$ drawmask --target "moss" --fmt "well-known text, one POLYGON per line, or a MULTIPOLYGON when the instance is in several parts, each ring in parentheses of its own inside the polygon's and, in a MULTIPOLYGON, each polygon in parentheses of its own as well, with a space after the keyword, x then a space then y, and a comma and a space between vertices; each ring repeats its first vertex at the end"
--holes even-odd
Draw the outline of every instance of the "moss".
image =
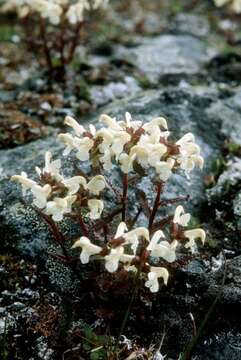
POLYGON ((85 100, 89 102, 91 102, 91 96, 88 84, 82 79, 78 82, 78 97, 81 99, 85 100))
POLYGON ((0 27, 0 42, 7 42, 11 41, 12 36, 15 34, 15 31, 13 26, 5 25, 4 25, 0 27))

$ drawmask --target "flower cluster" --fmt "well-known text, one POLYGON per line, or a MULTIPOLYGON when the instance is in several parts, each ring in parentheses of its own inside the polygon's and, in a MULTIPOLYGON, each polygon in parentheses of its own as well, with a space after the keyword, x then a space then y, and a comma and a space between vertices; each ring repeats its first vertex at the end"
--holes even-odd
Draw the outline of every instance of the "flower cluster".
POLYGON ((127 271, 137 271, 141 268, 141 272, 147 276, 147 280, 144 285, 149 288, 151 292, 157 292, 159 288, 158 278, 162 278, 165 284, 167 284, 169 273, 165 267, 161 266, 151 266, 152 259, 173 263, 176 259, 176 249, 181 246, 183 241, 186 242, 184 246, 194 252, 196 245, 194 240, 199 239, 204 243, 205 239, 205 232, 200 228, 189 230, 184 230, 190 219, 190 214, 184 212, 183 206, 177 206, 174 216, 171 222, 172 230, 170 235, 171 241, 167 241, 166 236, 162 230, 158 230, 152 234, 150 239, 150 231, 144 227, 139 227, 129 231, 124 221, 120 223, 114 236, 104 247, 98 246, 92 243, 90 239, 84 236, 77 240, 72 248, 81 248, 80 260, 84 264, 88 263, 91 256, 98 254, 99 258, 103 258, 105 262, 105 269, 111 273, 117 271, 120 262, 122 263, 127 271))
MULTIPOLYGON (((184 198, 168 199, 160 199, 165 184, 174 171, 181 169, 188 177, 195 166, 203 167, 203 159, 193 134, 188 133, 176 142, 170 140, 167 122, 162 116, 145 123, 138 120, 133 120, 130 114, 126 113, 123 121, 119 121, 107 115, 101 115, 100 122, 103 126, 97 128, 90 124, 87 130, 70 116, 66 116, 65 123, 73 129, 74 134, 68 133, 60 134, 59 138, 65 145, 64 155, 66 156, 73 152, 80 163, 87 161, 96 175, 90 179, 81 169, 77 168, 81 175, 65 178, 61 172, 61 160, 53 160, 50 151, 45 154, 45 165, 43 169, 36 167, 39 182, 28 178, 27 174, 23 172, 19 175, 14 175, 11 179, 19 182, 22 186, 24 196, 28 190, 32 195, 35 207, 52 221, 58 222, 67 216, 78 220, 83 235, 74 243, 73 248, 81 248, 80 260, 84 265, 92 259, 103 259, 107 272, 114 273, 121 267, 129 271, 133 271, 145 280, 145 286, 149 288, 151 292, 157 292, 159 288, 159 277, 167 284, 169 274, 168 263, 176 262, 178 249, 182 247, 194 252, 196 248, 196 240, 200 239, 203 244, 205 240, 205 233, 201 228, 193 229, 187 229, 190 219, 190 214, 185 212, 181 205, 177 206, 173 215, 155 221, 159 207, 178 202, 184 198), (129 173, 134 173, 133 179, 149 175, 156 189, 156 198, 151 209, 146 196, 142 190, 142 203, 136 215, 126 221, 126 215, 128 199, 128 187, 132 182, 129 173), (109 179, 103 176, 103 171, 110 171, 114 165, 120 167, 123 180, 122 197, 120 191, 114 188, 109 179), (117 199, 112 202, 112 213, 103 216, 104 204, 103 198, 105 190, 110 190, 117 194, 117 199), (142 210, 148 221, 148 226, 134 227, 142 210), (112 234, 111 221, 121 213, 122 217, 115 233, 112 234)), ((65 257, 68 252, 63 247, 65 257)))
POLYGON ((52 25, 58 25, 64 18, 71 24, 76 24, 83 21, 84 17, 84 12, 92 9, 96 9, 107 5, 108 0, 78 0, 74 1, 66 0, 7 0, 3 6, 3 11, 17 11, 19 17, 23 18, 31 14, 35 13, 40 15, 43 19, 47 19, 52 25))
POLYGON ((229 4, 231 9, 233 12, 238 14, 241 13, 241 0, 214 0, 214 2, 217 7, 221 7, 227 4, 229 4))
POLYGON ((5 12, 16 12, 21 20, 20 24, 22 25, 25 35, 25 41, 34 53, 37 57, 40 63, 44 59, 50 76, 59 81, 65 80, 65 74, 66 66, 70 64, 74 57, 76 49, 80 42, 81 38, 81 31, 83 27, 86 12, 100 8, 106 7, 108 0, 4 0, 2 6, 0 6, 0 11, 5 12))
POLYGON ((19 182, 22 186, 24 196, 28 190, 32 193, 33 199, 33 203, 37 208, 42 210, 46 215, 51 215, 54 221, 58 222, 62 220, 65 214, 70 214, 74 203, 79 208, 83 207, 89 209, 87 216, 92 220, 100 218, 104 205, 103 201, 96 198, 105 187, 106 185, 105 178, 101 175, 97 175, 87 182, 86 178, 82 176, 76 176, 66 179, 60 174, 61 160, 51 160, 52 156, 50 152, 47 152, 45 156, 45 166, 42 170, 36 166, 36 171, 39 177, 39 183, 36 182, 28 178, 26 173, 22 171, 21 175, 14 175, 11 179, 19 182))
POLYGON ((124 121, 119 121, 107 115, 101 115, 100 122, 105 125, 98 130, 91 124, 87 130, 75 120, 68 116, 65 121, 66 124, 73 128, 75 135, 67 133, 59 135, 59 139, 67 146, 63 155, 68 155, 72 150, 75 151, 77 158, 82 161, 90 160, 95 167, 98 164, 102 166, 104 170, 109 171, 112 167, 114 162, 119 165, 124 175, 133 172, 145 175, 148 169, 152 168, 158 176, 161 181, 165 182, 171 176, 172 172, 179 168, 185 171, 187 177, 195 166, 203 167, 203 159, 201 155, 199 146, 195 143, 195 139, 193 133, 188 133, 175 143, 169 141, 170 132, 168 130, 167 123, 165 119, 161 117, 156 118, 144 124, 140 121, 133 121, 130 114, 126 113, 124 121))

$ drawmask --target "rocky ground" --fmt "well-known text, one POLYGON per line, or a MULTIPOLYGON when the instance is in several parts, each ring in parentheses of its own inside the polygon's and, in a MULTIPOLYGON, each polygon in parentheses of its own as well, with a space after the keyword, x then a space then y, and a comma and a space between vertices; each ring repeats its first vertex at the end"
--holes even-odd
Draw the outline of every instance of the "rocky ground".
MULTIPOLYGON (((66 88, 57 83, 50 84, 33 59, 29 58, 31 66, 15 54, 19 39, 11 34, 12 43, 7 46, 0 45, 1 80, 0 95, 0 226, 1 240, 0 273, 0 358, 12 360, 106 359, 105 346, 112 336, 117 334, 123 307, 127 305, 128 286, 122 292, 103 283, 101 275, 90 269, 91 281, 87 279, 86 268, 79 267, 79 275, 48 255, 51 251, 58 251, 45 224, 31 208, 22 203, 20 189, 8 180, 11 175, 24 171, 33 176, 35 165, 42 165, 44 152, 50 149, 57 157, 63 150, 55 138, 66 114, 73 114, 84 124, 95 123, 102 112, 119 117, 127 110, 135 117, 145 120, 161 115, 165 116, 175 137, 189 131, 194 133, 205 157, 206 163, 203 173, 197 172, 188 183, 180 176, 175 176, 168 189, 171 194, 192 195, 186 207, 192 210, 196 223, 202 224, 208 235, 206 246, 195 258, 191 257, 179 263, 174 272, 168 287, 154 297, 144 291, 134 305, 125 333, 130 342, 124 346, 123 360, 132 352, 141 350, 143 359, 162 359, 147 354, 155 353, 151 347, 157 348, 164 332, 166 333, 161 352, 168 359, 176 359, 192 340, 193 326, 192 315, 198 328, 205 316, 210 313, 192 354, 191 360, 241 360, 241 327, 238 315, 241 309, 241 139, 241 53, 238 45, 239 19, 231 19, 213 8, 211 2, 193 2, 193 7, 184 1, 182 6, 164 7, 163 13, 150 6, 148 9, 132 4, 117 7, 119 15, 113 10, 106 18, 115 25, 107 38, 106 29, 99 29, 102 35, 98 41, 90 43, 87 49, 81 47, 79 51, 82 61, 74 80, 71 70, 66 88), (90 353, 91 349, 99 347, 98 351, 90 353), (83 52, 89 51, 88 58, 83 52)), ((63 223, 62 230, 70 241, 78 235, 78 228, 70 223, 63 223)), ((138 186, 149 186, 144 183, 138 186)))

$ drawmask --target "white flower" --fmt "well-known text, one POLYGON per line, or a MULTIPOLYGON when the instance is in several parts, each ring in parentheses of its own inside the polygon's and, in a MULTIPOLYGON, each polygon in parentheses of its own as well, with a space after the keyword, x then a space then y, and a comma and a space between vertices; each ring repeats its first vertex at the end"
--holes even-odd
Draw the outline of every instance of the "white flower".
POLYGON ((47 200, 52 190, 50 185, 48 184, 47 184, 42 187, 42 186, 35 184, 31 189, 31 191, 34 196, 34 201, 33 201, 35 206, 41 209, 45 208, 46 204, 47 204, 47 200))
POLYGON ((179 147, 180 153, 181 154, 177 156, 177 159, 180 164, 181 169, 185 170, 187 177, 194 168, 196 166, 202 168, 204 162, 202 157, 200 154, 200 147, 196 144, 195 143, 195 138, 193 134, 191 133, 187 133, 178 141, 176 143, 179 147))
POLYGON ((127 226, 125 222, 122 222, 118 225, 116 233, 114 237, 114 238, 118 238, 123 236, 125 232, 129 231, 128 230, 127 226))
POLYGON ((148 157, 148 161, 151 166, 155 167, 157 163, 161 160, 162 156, 166 153, 167 149, 165 145, 161 144, 154 144, 156 145, 149 144, 148 147, 149 153, 148 157))
POLYGON ((186 249, 187 248, 190 248, 193 253, 195 250, 195 239, 200 239, 203 244, 204 244, 206 236, 205 231, 202 229, 198 228, 196 229, 195 229, 184 231, 184 236, 190 240, 185 244, 186 249))
POLYGON ((63 155, 65 156, 69 155, 71 151, 75 148, 75 143, 74 138, 71 134, 65 133, 67 134, 59 134, 58 137, 61 142, 63 142, 66 146, 65 150, 63 151, 63 155))
POLYGON ((56 222, 63 220, 64 213, 65 214, 72 212, 71 211, 72 204, 75 202, 76 198, 76 196, 74 195, 72 196, 68 196, 64 198, 55 197, 53 201, 51 201, 47 202, 46 209, 46 214, 51 215, 54 221, 58 221, 56 222))
MULTIPOLYGON (((74 25, 83 21, 84 17, 84 13, 85 7, 83 2, 79 3, 77 3, 70 6, 66 14, 66 16, 70 24, 74 25)), ((87 1, 85 3, 89 5, 87 1)))
POLYGON ((240 14, 241 12, 241 1, 239 0, 233 0, 233 2, 231 6, 231 8, 235 13, 240 14))
POLYGON ((173 222, 178 224, 184 227, 186 227, 188 224, 190 220, 191 216, 189 213, 185 213, 185 212, 184 208, 180 205, 176 208, 175 212, 173 222))
POLYGON ((88 200, 88 206, 90 210, 90 213, 87 215, 93 220, 99 219, 101 215, 104 208, 104 204, 102 200, 95 199, 92 199, 88 200))
POLYGON ((59 172, 61 167, 61 161, 58 159, 51 161, 52 157, 52 155, 50 151, 47 151, 45 154, 45 166, 42 170, 38 167, 35 168, 38 175, 41 177, 41 175, 47 174, 50 175, 57 180, 57 181, 62 180, 63 177, 61 176, 59 172))
POLYGON ((131 136, 129 134, 124 131, 119 131, 121 132, 117 132, 114 136, 114 139, 111 148, 112 152, 114 153, 117 159, 118 159, 120 155, 123 151, 123 149, 126 143, 127 143, 131 140, 131 136))
POLYGON ((11 177, 11 180, 14 181, 18 181, 22 186, 23 195, 25 195, 27 190, 32 188, 32 187, 36 185, 36 182, 30 179, 28 179, 27 174, 25 172, 21 172, 21 175, 15 175, 11 177))
POLYGON ((151 266, 150 271, 148 274, 148 279, 145 283, 145 286, 149 288, 151 292, 155 293, 156 292, 159 290, 159 285, 158 278, 163 278, 164 284, 167 285, 167 283, 169 275, 168 270, 162 267, 152 267, 151 266))
POLYGON ((136 154, 135 154, 131 156, 127 155, 126 153, 122 153, 119 157, 119 159, 120 167, 123 173, 128 174, 128 173, 133 171, 133 161, 135 160, 136 156, 136 154))
POLYGON ((153 135, 155 134, 158 138, 159 141, 160 137, 164 138, 166 139, 169 135, 171 133, 169 133, 166 119, 162 117, 158 117, 143 125, 143 129, 148 133, 152 135, 153 135))
POLYGON ((102 155, 99 159, 100 162, 102 163, 104 170, 108 171, 111 170, 111 169, 113 165, 111 159, 112 161, 112 154, 110 150, 111 149, 106 149, 104 153, 104 155, 102 155))
POLYGON ((112 118, 109 116, 105 114, 102 114, 100 117, 99 121, 106 125, 109 129, 116 131, 122 131, 123 129, 116 120, 116 118, 112 118))
POLYGON ((89 160, 89 153, 92 148, 94 144, 94 141, 88 137, 85 137, 81 139, 80 139, 76 137, 74 139, 74 146, 77 151, 76 156, 80 161, 85 161, 89 160))
POLYGON ((149 156, 149 152, 147 148, 143 146, 137 145, 136 145, 132 147, 130 153, 130 157, 135 156, 136 161, 144 168, 146 168, 148 165, 149 156))
POLYGON ((155 164, 155 168, 157 173, 159 176, 160 180, 164 182, 168 180, 172 174, 172 170, 175 163, 175 160, 170 158, 166 161, 160 161, 155 164))
POLYGON ((86 187, 91 193, 95 195, 99 195, 99 194, 106 186, 106 182, 104 176, 100 175, 97 175, 90 180, 86 186, 86 187))
POLYGON ((134 254, 136 253, 137 248, 139 244, 139 238, 142 237, 146 240, 149 241, 149 230, 144 227, 139 227, 135 229, 128 232, 122 235, 128 244, 131 244, 131 248, 134 254))
POLYGON ((35 0, 31 2, 31 6, 32 10, 39 12, 41 17, 45 19, 48 19, 50 23, 54 25, 58 25, 60 23, 61 17, 63 10, 61 6, 47 0, 35 0))
POLYGON ((116 248, 112 248, 109 254, 105 256, 105 266, 107 270, 107 271, 111 272, 111 273, 116 271, 118 269, 119 263, 119 262, 128 263, 130 264, 132 260, 133 260, 135 256, 126 254, 124 254, 124 247, 122 246, 120 246, 116 248))
POLYGON ((229 0, 214 0, 214 2, 217 7, 221 7, 231 1, 229 0))
POLYGON ((83 236, 78 240, 76 241, 72 247, 73 248, 81 247, 82 249, 82 251, 80 257, 82 264, 87 264, 89 261, 90 256, 98 254, 102 251, 102 248, 96 245, 92 244, 90 240, 87 237, 83 236))
POLYGON ((95 135, 95 139, 100 138, 101 138, 102 141, 99 147, 100 152, 105 153, 105 152, 112 144, 114 139, 113 135, 114 135, 113 131, 110 130, 105 128, 101 128, 101 129, 97 131, 95 135))
POLYGON ((78 123, 75 119, 70 116, 66 116, 65 121, 64 119, 64 124, 68 125, 68 126, 72 127, 75 132, 75 133, 78 137, 82 135, 85 131, 84 127, 78 123))
POLYGON ((109 0, 94 0, 93 6, 92 4, 93 9, 96 9, 102 7, 106 7, 108 4, 109 0))
POLYGON ((142 121, 133 121, 132 118, 131 114, 128 112, 126 112, 125 115, 125 121, 120 121, 119 123, 122 127, 124 129, 130 129, 130 128, 134 130, 135 130, 139 129, 142 125, 142 121))
POLYGON ((61 182, 65 185, 64 186, 68 188, 68 195, 72 195, 77 193, 81 185, 82 185, 85 190, 87 186, 87 182, 85 178, 81 176, 74 176, 74 177, 67 179, 66 179, 61 182))
POLYGON ((164 233, 160 230, 156 231, 158 232, 155 232, 147 248, 148 251, 150 251, 150 255, 154 257, 160 257, 171 263, 171 262, 175 261, 176 257, 176 253, 175 252, 177 244, 177 241, 174 240, 171 244, 169 242, 165 241, 159 241, 160 239, 164 239, 165 237, 164 233))
POLYGON ((234 12, 238 14, 241 13, 241 0, 214 0, 214 2, 217 7, 221 7, 229 3, 230 3, 231 7, 231 8, 234 12))
POLYGON ((119 246, 119 247, 111 249, 110 253, 109 254, 105 256, 105 266, 107 270, 107 271, 111 272, 111 273, 116 271, 118 268, 120 259, 124 253, 124 248, 123 246, 119 246))

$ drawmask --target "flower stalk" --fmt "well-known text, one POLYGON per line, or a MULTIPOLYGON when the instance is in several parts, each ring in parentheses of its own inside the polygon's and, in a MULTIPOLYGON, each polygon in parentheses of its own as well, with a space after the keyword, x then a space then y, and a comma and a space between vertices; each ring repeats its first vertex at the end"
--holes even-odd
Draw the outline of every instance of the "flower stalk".
MULTIPOLYGON (((64 156, 69 155, 71 151, 76 151, 76 158, 83 162, 88 161, 91 169, 96 165, 100 172, 110 171, 114 161, 123 173, 122 182, 123 187, 121 201, 116 197, 110 201, 108 196, 101 195, 105 191, 114 189, 101 173, 91 178, 79 172, 70 178, 66 178, 62 172, 60 159, 53 160, 51 152, 47 151, 45 155, 45 165, 43 169, 35 167, 39 180, 35 181, 29 178, 25 172, 13 176, 12 180, 19 182, 22 186, 23 195, 29 192, 32 197, 33 203, 50 227, 65 256, 69 257, 65 246, 65 241, 56 224, 63 221, 65 217, 70 217, 78 221, 83 235, 73 243, 73 249, 80 248, 80 261, 84 264, 96 259, 103 261, 105 269, 111 273, 117 272, 120 266, 128 272, 135 271, 139 280, 140 273, 145 280, 145 286, 153 293, 158 292, 160 279, 167 285, 169 275, 167 263, 172 263, 176 261, 176 253, 179 247, 183 246, 193 252, 196 250, 196 240, 205 241, 205 232, 199 228, 186 230, 191 217, 180 204, 176 208, 174 214, 167 214, 164 218, 156 219, 159 207, 167 206, 186 199, 182 197, 160 200, 165 184, 174 171, 184 171, 187 176, 197 166, 202 168, 203 160, 193 134, 188 133, 175 143, 168 139, 169 133, 166 120, 162 118, 157 118, 143 124, 139 121, 133 121, 130 114, 126 113, 124 121, 117 121, 107 115, 102 115, 99 120, 105 125, 98 130, 91 124, 87 130, 70 116, 66 116, 65 123, 73 129, 75 135, 68 133, 60 134, 59 138, 65 145, 64 156), (127 211, 131 208, 132 204, 127 204, 129 183, 134 188, 136 175, 140 179, 146 176, 155 171, 152 181, 156 188, 156 194, 152 210, 149 207, 147 194, 142 190, 136 189, 135 195, 138 208, 136 215, 131 218, 127 211), (144 226, 134 227, 141 213, 149 220, 148 229, 144 226), (112 223, 121 215, 122 220, 114 233, 112 223), (106 206, 105 216, 101 216, 108 200, 110 212, 106 206), (156 258, 155 267, 152 259, 156 258)), ((134 297, 137 290, 134 285, 134 297)), ((131 298, 131 303, 135 300, 131 298)), ((126 316, 128 318, 129 309, 126 316)))
POLYGON ((123 174, 123 187, 122 204, 122 221, 125 221, 126 219, 126 210, 127 204, 128 188, 128 174, 123 174))
POLYGON ((48 46, 46 30, 46 25, 44 20, 41 16, 40 19, 40 37, 42 40, 43 52, 45 56, 46 63, 48 67, 50 73, 54 72, 53 71, 53 67, 50 50, 48 46))
POLYGON ((156 188, 156 195, 152 211, 151 210, 151 215, 150 215, 148 227, 149 231, 151 231, 153 223, 155 219, 160 203, 160 196, 163 191, 164 186, 163 182, 158 182, 156 188))

